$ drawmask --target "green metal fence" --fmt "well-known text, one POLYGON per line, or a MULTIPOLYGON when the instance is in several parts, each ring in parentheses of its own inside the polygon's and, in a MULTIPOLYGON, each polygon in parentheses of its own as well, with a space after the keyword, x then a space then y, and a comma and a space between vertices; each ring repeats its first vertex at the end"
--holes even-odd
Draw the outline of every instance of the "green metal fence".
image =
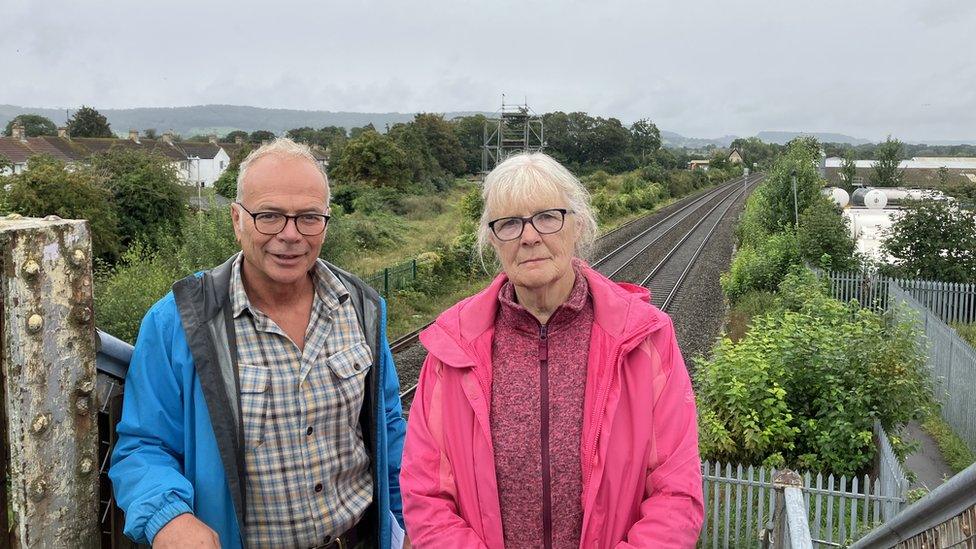
POLYGON ((363 277, 364 281, 381 293, 384 297, 388 296, 393 291, 401 289, 405 287, 417 278, 417 260, 413 259, 408 261, 397 264, 367 276, 363 277))

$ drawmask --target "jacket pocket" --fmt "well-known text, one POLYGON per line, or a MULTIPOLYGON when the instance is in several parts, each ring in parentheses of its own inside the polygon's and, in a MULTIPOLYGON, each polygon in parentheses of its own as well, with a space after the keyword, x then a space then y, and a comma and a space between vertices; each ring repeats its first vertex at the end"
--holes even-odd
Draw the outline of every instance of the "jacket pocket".
POLYGON ((264 433, 271 396, 270 387, 270 371, 268 367, 250 364, 240 363, 239 368, 241 387, 241 406, 246 450, 250 451, 262 445, 264 441, 264 433))

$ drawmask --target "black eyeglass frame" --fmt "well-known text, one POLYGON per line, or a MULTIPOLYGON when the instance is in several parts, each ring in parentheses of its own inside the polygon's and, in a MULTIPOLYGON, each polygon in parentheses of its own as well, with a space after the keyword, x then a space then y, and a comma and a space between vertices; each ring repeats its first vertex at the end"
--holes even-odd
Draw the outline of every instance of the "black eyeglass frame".
POLYGON ((575 213, 574 211, 564 208, 552 208, 540 211, 528 217, 522 217, 514 216, 499 218, 488 222, 487 224, 492 233, 499 241, 506 242, 520 239, 527 223, 532 224, 533 228, 540 234, 553 234, 558 232, 564 227, 565 223, 566 215, 575 213), (556 230, 545 232, 539 229, 533 221, 534 217, 551 212, 559 212, 561 215, 561 221, 560 226, 556 230), (518 220, 522 223, 518 235, 511 238, 505 239, 498 236, 495 228, 495 224, 506 220, 518 220))
POLYGON ((233 202, 237 205, 252 217, 252 221, 257 231, 262 234, 270 236, 275 236, 284 230, 287 226, 289 221, 293 221, 297 231, 304 236, 317 236, 323 233, 327 228, 331 216, 327 214, 307 213, 293 215, 289 215, 273 211, 266 211, 252 212, 239 202, 233 202), (281 228, 275 232, 270 233, 262 231, 257 224, 257 215, 267 214, 285 217, 285 221, 281 228), (321 230, 313 234, 308 234, 302 231, 297 222, 298 218, 307 216, 318 217, 324 219, 324 224, 321 230))

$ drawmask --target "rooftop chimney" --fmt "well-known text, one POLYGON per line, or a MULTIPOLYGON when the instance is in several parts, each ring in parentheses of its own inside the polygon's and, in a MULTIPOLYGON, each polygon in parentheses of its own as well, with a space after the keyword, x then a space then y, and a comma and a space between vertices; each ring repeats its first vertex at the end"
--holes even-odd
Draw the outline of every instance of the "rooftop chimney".
POLYGON ((172 144, 173 142, 174 135, 172 130, 168 130, 162 134, 162 140, 168 144, 172 144))
POLYGON ((216 134, 209 134, 208 137, 208 141, 212 144, 217 144, 218 142, 216 134))
POLYGON ((130 140, 136 143, 139 143, 139 133, 137 129, 130 129, 129 132, 129 140, 130 140))
POLYGON ((15 124, 11 126, 12 138, 18 139, 26 143, 26 132, 24 126, 20 124, 15 124))
POLYGON ((242 145, 244 142, 244 137, 239 135, 234 138, 235 144, 242 145))
POLYGON ((70 138, 67 127, 58 127, 57 130, 58 134, 57 134, 59 138, 65 139, 66 138, 70 138))

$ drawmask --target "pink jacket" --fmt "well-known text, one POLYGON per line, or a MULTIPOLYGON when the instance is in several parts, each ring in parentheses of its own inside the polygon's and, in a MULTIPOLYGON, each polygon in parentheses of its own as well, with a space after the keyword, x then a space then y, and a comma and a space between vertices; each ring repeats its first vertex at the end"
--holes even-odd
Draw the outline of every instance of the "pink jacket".
MULTIPOLYGON (((580 548, 695 547, 703 518, 702 478, 697 439, 696 411, 690 380, 677 345, 670 317, 650 305, 648 290, 634 285, 616 283, 584 265, 594 307, 581 443, 583 521, 580 548)), ((409 538, 415 547, 503 548, 503 537, 489 420, 492 340, 498 293, 506 278, 502 273, 488 288, 445 311, 420 337, 428 353, 410 412, 401 468, 401 486, 404 518, 409 538)))

